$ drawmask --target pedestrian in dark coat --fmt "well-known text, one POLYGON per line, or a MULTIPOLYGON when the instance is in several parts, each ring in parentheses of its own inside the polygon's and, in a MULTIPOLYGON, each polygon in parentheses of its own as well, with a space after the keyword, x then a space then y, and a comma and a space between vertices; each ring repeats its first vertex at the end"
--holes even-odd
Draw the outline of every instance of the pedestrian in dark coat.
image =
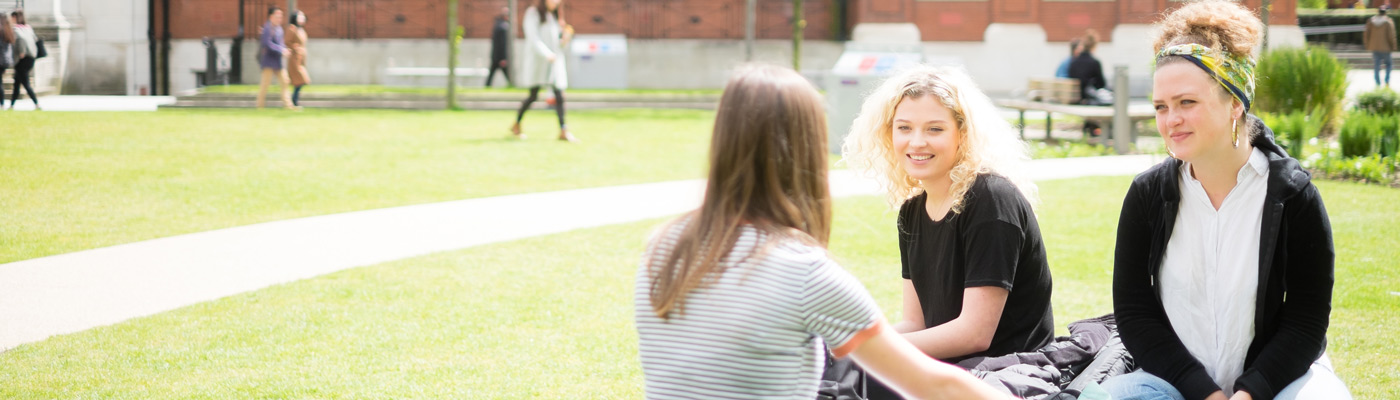
POLYGON ((491 53, 490 64, 485 84, 486 87, 491 87, 493 78, 498 69, 506 80, 508 86, 512 84, 509 72, 510 68, 508 59, 509 33, 510 28, 509 17, 509 8, 503 7, 500 14, 494 20, 491 41, 491 53))

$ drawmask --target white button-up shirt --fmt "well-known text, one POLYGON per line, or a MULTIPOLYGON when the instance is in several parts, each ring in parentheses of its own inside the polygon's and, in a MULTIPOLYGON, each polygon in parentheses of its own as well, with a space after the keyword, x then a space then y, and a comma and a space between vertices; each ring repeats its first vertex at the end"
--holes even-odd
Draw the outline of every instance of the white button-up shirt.
POLYGON ((1173 328, 1189 352, 1204 365, 1207 372, 1228 396, 1233 392, 1234 382, 1242 373, 1247 351, 1254 337, 1254 321, 1259 272, 1259 247, 1269 165, 1267 157, 1256 148, 1238 174, 1235 186, 1216 210, 1201 183, 1191 174, 1191 163, 1181 165, 1179 184, 1182 196, 1172 235, 1167 245, 1159 278, 1162 303, 1173 328))

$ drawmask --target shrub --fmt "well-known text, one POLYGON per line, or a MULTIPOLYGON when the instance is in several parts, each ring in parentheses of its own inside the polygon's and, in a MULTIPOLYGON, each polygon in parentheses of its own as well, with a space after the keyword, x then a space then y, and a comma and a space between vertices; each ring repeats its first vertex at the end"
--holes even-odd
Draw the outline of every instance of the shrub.
POLYGON ((1328 9, 1328 0, 1299 0, 1297 4, 1297 8, 1312 9, 1328 9))
POLYGON ((1316 137, 1320 128, 1316 119, 1309 118, 1307 114, 1298 112, 1281 115, 1261 114, 1261 118, 1274 132, 1280 143, 1284 145, 1293 158, 1304 159, 1304 147, 1309 139, 1316 137))
POLYGON ((1032 151, 1032 158, 1036 159, 1055 158, 1090 157, 1094 156, 1115 155, 1117 154, 1113 148, 1105 146, 1101 144, 1092 144, 1069 141, 1058 141, 1052 144, 1041 141, 1036 141, 1031 143, 1032 151))
POLYGON ((1371 91, 1362 93, 1357 96, 1356 103, 1357 101, 1356 110, 1378 115, 1393 116, 1400 114, 1400 95, 1388 88, 1382 87, 1371 91))
POLYGON ((1339 136, 1340 149, 1343 157, 1357 157, 1368 156, 1375 153, 1375 140, 1379 135, 1379 119, 1368 114, 1360 113, 1351 113, 1341 128, 1339 136))
POLYGON ((1378 154, 1384 157, 1395 157, 1400 147, 1400 119, 1392 118, 1385 118, 1381 124, 1380 135, 1377 145, 1378 154))
POLYGON ((1309 46, 1301 48, 1284 48, 1267 51, 1260 57, 1257 70, 1257 85, 1254 106, 1257 111, 1284 114, 1299 112, 1306 113, 1315 120, 1323 133, 1328 135, 1336 131, 1347 86, 1346 76, 1348 67, 1324 48, 1317 46, 1309 46))

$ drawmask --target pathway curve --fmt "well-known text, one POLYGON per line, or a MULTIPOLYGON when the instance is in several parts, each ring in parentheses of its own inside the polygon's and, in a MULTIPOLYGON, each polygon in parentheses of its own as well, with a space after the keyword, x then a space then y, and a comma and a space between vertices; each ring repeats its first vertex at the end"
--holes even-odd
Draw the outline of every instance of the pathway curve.
MULTIPOLYGON (((491 243, 678 214, 697 207, 704 189, 702 179, 481 198, 293 219, 169 237, 9 263, 0 265, 0 351, 61 334, 72 333, 279 284, 309 278, 341 270, 491 243)), ((1161 157, 1141 155, 1042 160, 1034 161, 1031 169, 1038 180, 1098 175, 1133 175, 1160 161, 1161 157)), ((879 193, 878 184, 841 169, 832 173, 832 194, 837 197, 879 193)))

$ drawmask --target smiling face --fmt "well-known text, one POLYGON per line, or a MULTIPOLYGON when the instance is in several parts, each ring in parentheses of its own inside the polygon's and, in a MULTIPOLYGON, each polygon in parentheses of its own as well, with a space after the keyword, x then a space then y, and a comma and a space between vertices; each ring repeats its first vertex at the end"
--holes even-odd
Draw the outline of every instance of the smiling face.
POLYGON ((935 185, 947 186, 951 184, 949 173, 956 164, 958 151, 961 141, 958 124, 953 113, 938 97, 931 95, 915 98, 906 97, 896 106, 892 126, 892 137, 894 156, 902 158, 901 165, 909 176, 922 182, 925 188, 935 185))
MULTIPOLYGON (((1224 93, 1223 88, 1203 70, 1188 62, 1176 62, 1159 67, 1154 75, 1152 100, 1156 111, 1156 121, 1158 130, 1172 154, 1178 159, 1189 162, 1197 162, 1203 159, 1226 156, 1235 148, 1232 133, 1232 116, 1239 116, 1243 111, 1243 105, 1224 93)), ((1240 140, 1243 144, 1249 141, 1245 127, 1241 126, 1240 140)))
POLYGON ((280 9, 272 12, 269 16, 269 21, 274 25, 281 25, 283 17, 283 13, 280 9))

